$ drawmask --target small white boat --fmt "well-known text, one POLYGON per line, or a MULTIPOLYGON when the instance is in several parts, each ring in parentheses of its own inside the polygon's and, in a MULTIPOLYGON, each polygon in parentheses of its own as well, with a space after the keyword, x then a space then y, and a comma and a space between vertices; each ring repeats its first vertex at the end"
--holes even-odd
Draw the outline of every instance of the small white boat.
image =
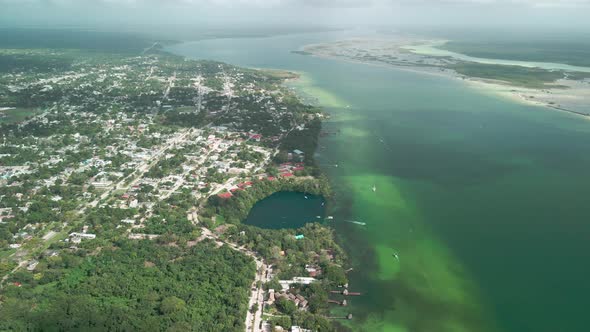
POLYGON ((367 224, 364 222, 352 220, 348 220, 346 221, 357 225, 365 226, 367 224))
POLYGON ((376 187, 375 184, 372 188, 373 192, 376 192, 376 187))

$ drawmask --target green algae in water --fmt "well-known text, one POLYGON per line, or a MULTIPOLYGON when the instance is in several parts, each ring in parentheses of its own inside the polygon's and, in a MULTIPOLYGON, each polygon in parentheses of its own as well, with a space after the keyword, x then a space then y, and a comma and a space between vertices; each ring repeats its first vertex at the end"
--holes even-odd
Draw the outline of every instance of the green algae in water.
POLYGON ((590 266, 587 262, 590 207, 586 200, 590 195, 590 152, 590 123, 580 117, 539 107, 531 107, 505 100, 450 79, 402 71, 296 55, 289 52, 306 44, 346 39, 339 35, 307 34, 266 38, 252 38, 204 41, 177 47, 181 54, 255 67, 279 68, 307 73, 309 89, 333 117, 323 124, 328 131, 339 133, 322 138, 317 159, 329 175, 336 194, 335 226, 355 268, 351 275, 351 288, 366 295, 350 300, 354 320, 344 322, 357 331, 402 331, 406 332, 485 331, 534 332, 545 331, 576 332, 587 330, 586 299, 590 298, 590 289, 586 287, 590 266), (399 252, 400 262, 388 261, 389 250, 399 252), (373 200, 371 188, 375 183, 379 197, 373 200), (344 220, 362 220, 366 226, 349 223, 344 220))

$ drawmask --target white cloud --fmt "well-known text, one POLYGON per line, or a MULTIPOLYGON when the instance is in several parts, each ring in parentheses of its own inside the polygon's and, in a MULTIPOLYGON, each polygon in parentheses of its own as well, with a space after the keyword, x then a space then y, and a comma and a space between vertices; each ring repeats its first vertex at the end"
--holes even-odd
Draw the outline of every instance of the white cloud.
POLYGON ((324 7, 366 7, 396 5, 409 5, 414 4, 429 5, 459 4, 472 5, 505 5, 513 4, 526 5, 532 7, 573 7, 586 6, 590 5, 590 0, 0 0, 0 4, 24 5, 39 4, 62 6, 93 4, 121 6, 157 5, 166 6, 198 5, 231 7, 236 6, 266 7, 289 6, 324 7))

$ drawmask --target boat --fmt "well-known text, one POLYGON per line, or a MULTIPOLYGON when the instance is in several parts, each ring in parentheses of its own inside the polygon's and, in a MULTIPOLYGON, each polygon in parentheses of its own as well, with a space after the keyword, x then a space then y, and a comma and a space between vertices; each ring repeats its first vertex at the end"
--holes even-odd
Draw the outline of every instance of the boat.
POLYGON ((367 224, 364 222, 359 221, 347 220, 347 222, 348 222, 359 225, 364 226, 367 224))
POLYGON ((373 192, 376 192, 376 187, 375 184, 372 188, 373 192))

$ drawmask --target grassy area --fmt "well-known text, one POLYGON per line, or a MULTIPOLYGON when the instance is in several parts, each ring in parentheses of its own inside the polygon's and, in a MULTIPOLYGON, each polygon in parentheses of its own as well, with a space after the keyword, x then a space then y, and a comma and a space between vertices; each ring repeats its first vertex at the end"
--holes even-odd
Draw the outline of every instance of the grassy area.
POLYGON ((469 63, 457 63, 448 67, 465 76, 504 81, 516 86, 531 88, 546 88, 550 84, 554 83, 555 81, 564 77, 563 71, 550 71, 537 68, 527 68, 519 66, 493 65, 489 64, 469 63))
POLYGON ((590 42, 581 40, 576 41, 506 41, 506 42, 485 40, 487 41, 452 41, 439 48, 475 57, 499 59, 526 61, 545 62, 562 63, 577 66, 590 67, 590 42))
POLYGON ((0 123, 12 123, 24 121, 27 117, 36 115, 41 111, 37 109, 25 108, 16 108, 14 109, 0 111, 0 123))
POLYGON ((51 244, 57 243, 68 238, 70 227, 59 232, 55 232, 57 233, 50 239, 46 241, 45 240, 45 245, 48 249, 51 244))
POLYGON ((224 216, 217 214, 215 217, 214 224, 213 222, 214 227, 216 227, 222 225, 226 223, 224 216))
POLYGON ((3 249, 5 250, 0 250, 0 260, 9 258, 10 256, 11 255, 16 252, 16 249, 3 249))

